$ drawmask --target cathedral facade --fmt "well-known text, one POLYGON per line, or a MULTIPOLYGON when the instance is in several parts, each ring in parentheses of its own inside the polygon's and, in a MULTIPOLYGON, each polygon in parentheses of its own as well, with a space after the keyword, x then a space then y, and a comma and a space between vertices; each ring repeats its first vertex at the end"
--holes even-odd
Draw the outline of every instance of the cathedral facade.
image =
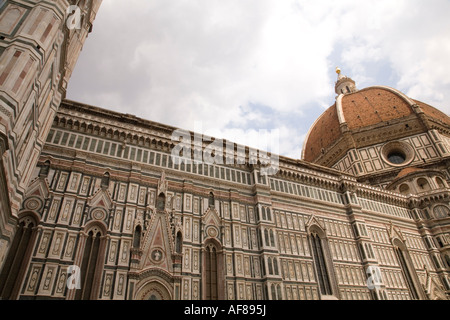
POLYGON ((55 1, 50 3, 38 1, 0 1, 1 62, 0 83, 2 96, 0 114, 1 182, 0 299, 129 300, 408 300, 448 299, 450 292, 450 211, 449 204, 450 118, 443 113, 392 88, 375 86, 358 90, 354 81, 338 72, 335 103, 320 116, 309 131, 300 160, 275 155, 214 138, 214 148, 193 132, 183 131, 189 138, 182 149, 174 134, 180 129, 121 113, 64 99, 64 89, 84 41, 91 29, 100 1, 55 1), (80 28, 72 28, 68 21, 77 11, 65 10, 72 5, 81 10, 80 28), (45 59, 28 67, 25 57, 45 59), (41 40, 51 36, 47 48, 41 40))

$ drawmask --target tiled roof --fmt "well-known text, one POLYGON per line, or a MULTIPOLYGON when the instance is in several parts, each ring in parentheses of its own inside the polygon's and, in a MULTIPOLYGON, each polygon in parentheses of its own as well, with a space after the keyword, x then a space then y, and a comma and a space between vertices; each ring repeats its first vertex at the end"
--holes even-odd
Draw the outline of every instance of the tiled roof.
POLYGON ((413 167, 409 167, 404 169, 399 172, 396 178, 401 178, 411 173, 416 172, 423 171, 425 170, 413 167))
POLYGON ((414 112, 407 102, 400 96, 390 91, 379 88, 369 88, 347 95, 345 95, 342 100, 342 107, 345 119, 349 129, 355 129, 363 127, 368 127, 383 122, 405 117, 410 115, 414 112))
MULTIPOLYGON (((419 101, 410 99, 397 90, 386 87, 377 86, 364 89, 342 96, 341 103, 341 121, 345 122, 350 132, 373 126, 381 123, 386 124, 390 121, 404 118, 415 114, 412 105, 416 104, 420 106, 426 116, 437 120, 446 125, 450 125, 450 119, 447 115, 433 107, 419 101)), ((341 124, 338 115, 339 109, 335 103, 321 115, 311 128, 304 144, 303 159, 307 161, 314 162, 319 156, 336 142, 342 135, 340 128, 341 124)))
POLYGON ((450 125, 450 117, 444 113, 437 109, 427 104, 417 100, 412 100, 416 103, 417 103, 424 113, 429 117, 440 121, 447 125, 450 125))
POLYGON ((337 114, 336 105, 333 105, 324 112, 317 120, 314 125, 310 130, 309 135, 306 142, 304 146, 305 150, 304 155, 304 160, 311 162, 320 154, 322 149, 325 149, 331 145, 335 141, 341 136, 340 127, 337 114))

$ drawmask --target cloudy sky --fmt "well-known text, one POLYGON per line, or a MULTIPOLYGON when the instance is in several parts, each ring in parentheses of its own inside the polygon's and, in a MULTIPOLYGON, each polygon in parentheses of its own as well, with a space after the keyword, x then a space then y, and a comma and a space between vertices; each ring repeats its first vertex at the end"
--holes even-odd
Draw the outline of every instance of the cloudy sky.
POLYGON ((67 98, 197 132, 274 152, 293 158, 300 158, 303 141, 309 128, 325 109, 335 102, 336 65, 342 69, 342 73, 353 78, 359 88, 375 85, 385 85, 397 88, 413 98, 430 104, 450 114, 450 0, 357 0, 103 0, 92 32, 88 38, 69 84, 67 98), (278 145, 264 138, 264 133, 277 137, 278 145))

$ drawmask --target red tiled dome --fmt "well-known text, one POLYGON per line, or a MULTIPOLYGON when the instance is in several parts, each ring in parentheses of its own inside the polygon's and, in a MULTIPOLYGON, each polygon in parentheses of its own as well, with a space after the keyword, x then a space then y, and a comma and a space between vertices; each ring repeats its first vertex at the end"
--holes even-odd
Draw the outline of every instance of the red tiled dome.
POLYGON ((317 120, 310 129, 303 145, 302 158, 307 161, 314 162, 322 153, 326 153, 329 148, 333 146, 343 135, 341 127, 344 127, 352 133, 375 126, 382 124, 387 124, 391 121, 413 116, 418 116, 413 107, 414 105, 418 105, 426 116, 445 125, 450 126, 450 118, 442 112, 422 102, 411 99, 397 90, 387 87, 377 86, 367 88, 338 96, 336 103, 326 110, 317 120))

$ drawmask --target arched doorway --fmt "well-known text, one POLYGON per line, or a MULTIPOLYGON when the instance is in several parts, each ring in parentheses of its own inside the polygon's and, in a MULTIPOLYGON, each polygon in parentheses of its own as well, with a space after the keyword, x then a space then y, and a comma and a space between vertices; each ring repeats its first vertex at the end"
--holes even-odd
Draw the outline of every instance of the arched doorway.
POLYGON ((169 290, 166 285, 161 282, 157 280, 151 280, 143 285, 138 291, 136 295, 136 300, 172 300, 172 296, 169 290))

